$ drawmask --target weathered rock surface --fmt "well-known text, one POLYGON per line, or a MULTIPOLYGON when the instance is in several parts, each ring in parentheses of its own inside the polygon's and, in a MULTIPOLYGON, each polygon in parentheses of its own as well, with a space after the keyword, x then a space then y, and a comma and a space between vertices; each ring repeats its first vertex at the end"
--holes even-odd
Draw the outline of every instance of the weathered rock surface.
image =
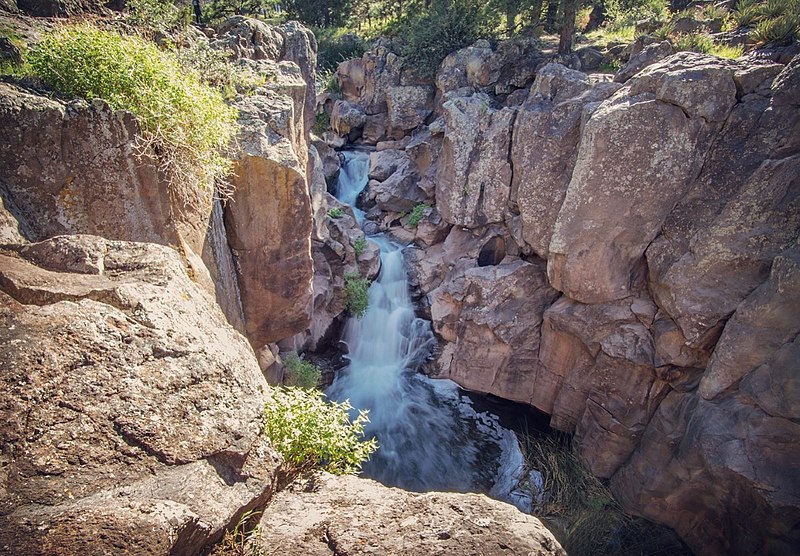
POLYGON ((512 171, 510 162, 511 132, 516 112, 508 107, 498 110, 491 108, 489 97, 483 93, 468 97, 457 97, 443 104, 446 129, 437 168, 436 185, 437 208, 444 219, 452 224, 468 227, 476 227, 503 221, 510 193, 512 171))
POLYGON ((584 126, 576 165, 554 229, 548 261, 548 275, 553 286, 579 301, 593 303, 619 299, 630 295, 635 267, 642 262, 644 252, 677 202, 682 199, 699 173, 708 147, 709 136, 719 128, 737 100, 732 67, 727 63, 692 53, 682 53, 649 67, 598 108, 584 126), (626 168, 620 168, 619 160, 628 161, 626 168))
POLYGON ((375 482, 350 476, 337 477, 324 475, 315 481, 310 491, 293 490, 280 493, 264 514, 260 523, 261 536, 255 542, 259 547, 294 556, 341 554, 381 554, 414 555, 423 553, 438 554, 474 554, 497 555, 510 553, 545 555, 562 555, 566 554, 552 535, 536 518, 522 513, 512 506, 475 494, 433 493, 419 494, 382 486, 375 482))
POLYGON ((522 238, 529 248, 540 257, 547 258, 551 239, 558 212, 554 207, 560 207, 564 199, 577 155, 582 117, 587 104, 604 100, 619 88, 609 84, 601 84, 586 94, 590 87, 586 76, 557 64, 549 64, 540 70, 526 102, 520 108, 515 119, 510 158, 514 168, 512 183, 511 200, 521 216, 522 238))
POLYGON ((507 399, 529 403, 534 394, 532 389, 534 382, 528 379, 539 367, 538 358, 541 318, 546 308, 559 296, 547 283, 543 267, 517 260, 512 262, 472 268, 431 292, 428 296, 434 330, 445 342, 440 357, 440 368, 448 370, 448 376, 467 388, 487 391, 507 399))
POLYGON ((62 236, 0 253, 0 315, 4 332, 0 337, 0 400, 0 436, 4 445, 0 507, 0 551, 22 554, 108 553, 128 550, 146 553, 193 554, 215 539, 248 508, 265 501, 272 492, 277 456, 259 437, 260 416, 268 389, 248 343, 228 325, 215 301, 188 278, 179 255, 169 248, 152 244, 111 241, 93 236, 62 236))
MULTIPOLYGON (((235 190, 225 209, 225 223, 238 274, 245 319, 246 335, 256 351, 268 343, 287 338, 305 329, 309 325, 312 306, 313 265, 311 255, 312 216, 311 202, 304 161, 307 155, 305 143, 296 144, 298 122, 294 118, 296 105, 290 98, 267 89, 259 89, 258 94, 241 97, 236 104, 239 109, 239 152, 232 180, 235 190)), ((296 87, 304 87, 303 81, 297 78, 296 87)))

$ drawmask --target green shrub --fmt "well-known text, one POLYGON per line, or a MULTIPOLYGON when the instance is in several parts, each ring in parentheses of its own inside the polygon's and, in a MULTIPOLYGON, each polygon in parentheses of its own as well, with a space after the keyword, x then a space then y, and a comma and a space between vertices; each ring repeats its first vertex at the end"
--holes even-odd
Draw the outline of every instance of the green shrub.
POLYGON ((132 24, 149 29, 163 32, 188 25, 190 16, 190 8, 176 6, 172 0, 126 0, 126 5, 129 11, 128 19, 132 24))
POLYGON ((673 41, 676 51, 690 51, 702 53, 708 53, 715 47, 713 40, 710 36, 700 33, 693 33, 689 34, 679 34, 673 41))
POLYGON ((358 238, 354 241, 353 246, 355 253, 356 257, 358 257, 363 253, 365 248, 366 248, 367 242, 366 238, 362 236, 358 238))
POLYGON ((313 132, 319 136, 320 136, 330 129, 330 118, 329 114, 323 111, 315 116, 315 122, 313 128, 313 132))
POLYGON ((320 469, 336 474, 354 473, 359 471, 363 462, 378 448, 375 438, 363 442, 365 424, 368 420, 366 411, 359 411, 358 415, 352 422, 348 416, 353 407, 346 401, 342 403, 326 402, 322 391, 285 387, 271 389, 272 400, 266 404, 264 411, 263 430, 275 449, 282 455, 290 472, 297 473, 320 469))
POLYGON ((800 13, 783 15, 778 17, 762 20, 757 23, 751 35, 752 39, 757 43, 763 44, 768 43, 779 45, 788 44, 800 37, 800 13))
POLYGON ((330 209, 329 209, 327 214, 331 218, 336 219, 340 218, 344 216, 344 211, 339 207, 335 207, 330 209))
POLYGON ((336 70, 332 69, 324 70, 324 69, 317 72, 316 79, 317 93, 324 92, 333 94, 337 94, 341 92, 341 88, 338 80, 336 76, 336 70))
POLYGON ((317 66, 319 71, 325 73, 335 71, 340 62, 353 58, 360 58, 367 49, 367 43, 359 36, 342 28, 312 28, 318 43, 318 49, 317 66))
POLYGON ((424 215, 425 210, 429 208, 429 205, 420 203, 416 205, 409 214, 407 221, 407 225, 412 228, 416 228, 422 219, 424 215))
POLYGON ((321 372, 320 368, 308 361, 302 359, 295 355, 290 355, 284 360, 285 370, 283 383, 288 386, 310 389, 318 387, 321 379, 321 372))
POLYGON ((345 304, 347 309, 353 317, 360 318, 366 314, 368 308, 369 298, 368 300, 369 281, 358 274, 347 274, 345 277, 345 304))
POLYGON ((143 146, 152 146, 169 178, 173 188, 200 188, 210 186, 214 180, 226 176, 230 169, 230 160, 224 155, 234 134, 237 114, 235 109, 225 104, 219 92, 201 82, 198 74, 181 66, 174 54, 160 51, 155 45, 140 38, 101 30, 90 25, 81 24, 60 27, 47 34, 27 54, 27 63, 31 76, 38 78, 59 94, 70 98, 103 99, 113 108, 128 110, 134 114, 142 127, 143 146))
POLYGON ((429 10, 415 13, 400 27, 400 33, 404 41, 401 52, 406 62, 418 69, 432 74, 447 55, 471 44, 481 38, 493 38, 496 33, 496 22, 487 13, 486 4, 477 0, 431 0, 429 10))
POLYGON ((203 82, 219 89, 226 98, 233 98, 236 94, 250 91, 266 83, 268 79, 267 75, 255 71, 243 63, 238 64, 231 62, 227 53, 218 49, 211 48, 208 43, 198 41, 187 48, 177 51, 178 60, 185 66, 197 72, 203 82))

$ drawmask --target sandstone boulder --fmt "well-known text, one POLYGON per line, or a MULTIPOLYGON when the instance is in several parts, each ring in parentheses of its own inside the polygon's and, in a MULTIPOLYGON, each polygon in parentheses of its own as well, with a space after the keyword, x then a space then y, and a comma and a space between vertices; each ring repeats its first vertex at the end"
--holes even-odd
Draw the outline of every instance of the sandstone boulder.
POLYGON ((494 109, 488 96, 482 93, 467 97, 457 97, 446 102, 443 106, 446 129, 437 167, 436 182, 436 196, 437 208, 444 219, 452 224, 467 227, 476 227, 503 221, 510 192, 512 170, 510 162, 511 131, 516 113, 512 108, 494 109))
POLYGON ((111 241, 93 236, 64 236, 6 251, 0 257, 0 317, 3 321, 0 356, 1 403, 0 436, 5 447, 0 494, 0 548, 26 554, 118 553, 120 547, 148 554, 193 554, 220 537, 224 528, 233 525, 244 510, 264 502, 272 494, 277 457, 259 436, 261 412, 269 392, 248 342, 228 325, 216 302, 186 275, 182 259, 170 248, 152 244, 111 241))
MULTIPOLYGON (((300 123, 294 118, 295 104, 292 99, 268 89, 259 89, 258 94, 241 97, 237 102, 239 113, 239 151, 232 180, 235 190, 225 209, 225 224, 239 279, 247 336, 256 351, 268 343, 289 337, 305 329, 309 323, 312 306, 312 287, 313 267, 311 253, 312 213, 305 167, 307 150, 296 143, 300 123)), ((303 82, 298 77, 296 86, 303 87, 303 82)))
POLYGON ((315 480, 310 491, 298 488, 280 493, 261 518, 260 534, 253 544, 259 548, 293 556, 341 554, 363 554, 388 553, 407 556, 424 553, 501 555, 512 551, 516 553, 561 556, 566 554, 552 535, 536 518, 522 513, 512 506, 475 494, 435 493, 420 494, 383 486, 373 481, 350 476, 323 475, 315 480))
POLYGON ((631 294, 634 271, 642 262, 644 251, 655 237, 674 206, 686 194, 701 168, 711 137, 720 127, 737 98, 732 66, 717 59, 692 53, 683 53, 648 68, 594 111, 584 126, 576 165, 557 220, 549 249, 548 274, 553 286, 579 301, 593 303, 623 298, 631 294), (629 162, 623 169, 618 163, 623 159, 629 162))
POLYGON ((434 330, 445 342, 437 361, 439 372, 469 389, 488 392, 508 399, 529 403, 534 395, 534 377, 540 365, 538 358, 541 332, 541 319, 546 308, 559 296, 547 283, 543 266, 516 260, 510 262, 471 268, 428 294, 434 330))

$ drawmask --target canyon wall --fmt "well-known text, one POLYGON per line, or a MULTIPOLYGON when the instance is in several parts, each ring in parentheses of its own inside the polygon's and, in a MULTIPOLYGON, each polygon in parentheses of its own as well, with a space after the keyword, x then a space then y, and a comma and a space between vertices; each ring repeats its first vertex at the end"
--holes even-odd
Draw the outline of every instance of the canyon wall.
POLYGON ((608 480, 625 509, 674 528, 697 554, 792 554, 800 545, 800 446, 797 339, 800 323, 800 56, 785 65, 754 58, 731 60, 652 47, 615 76, 588 75, 548 61, 535 49, 535 39, 517 39, 496 48, 481 42, 448 56, 432 81, 418 80, 386 44, 339 66, 340 98, 327 103, 334 132, 349 140, 373 146, 366 216, 398 239, 416 243, 406 252, 422 308, 431 318, 440 343, 430 373, 455 380, 467 388, 532 405, 550 415, 552 427, 574 434, 577 450, 595 475, 608 480), (414 206, 424 213, 419 224, 408 220, 414 206))

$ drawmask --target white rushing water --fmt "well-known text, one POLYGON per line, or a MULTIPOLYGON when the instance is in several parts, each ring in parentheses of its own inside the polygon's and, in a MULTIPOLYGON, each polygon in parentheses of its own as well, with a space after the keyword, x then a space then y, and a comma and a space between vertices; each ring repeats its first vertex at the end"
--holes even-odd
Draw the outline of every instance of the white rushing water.
MULTIPOLYGON (((381 248, 381 273, 369 289, 369 309, 362 319, 350 318, 345 326, 344 339, 349 347, 350 365, 338 375, 326 394, 336 400, 349 399, 355 408, 370 410, 367 434, 377 436, 380 448, 364 466, 364 474, 385 484, 417 491, 438 490, 487 492, 494 497, 512 502, 529 512, 530 498, 515 490, 523 470, 523 458, 513 432, 501 427, 497 417, 487 412, 475 412, 469 399, 450 380, 431 380, 417 371, 434 347, 435 341, 429 322, 415 317, 402 255, 402 247, 382 236, 372 236, 381 248)), ((354 203, 367 181, 368 157, 365 153, 348 152, 335 190, 337 197, 344 202, 354 203)))

